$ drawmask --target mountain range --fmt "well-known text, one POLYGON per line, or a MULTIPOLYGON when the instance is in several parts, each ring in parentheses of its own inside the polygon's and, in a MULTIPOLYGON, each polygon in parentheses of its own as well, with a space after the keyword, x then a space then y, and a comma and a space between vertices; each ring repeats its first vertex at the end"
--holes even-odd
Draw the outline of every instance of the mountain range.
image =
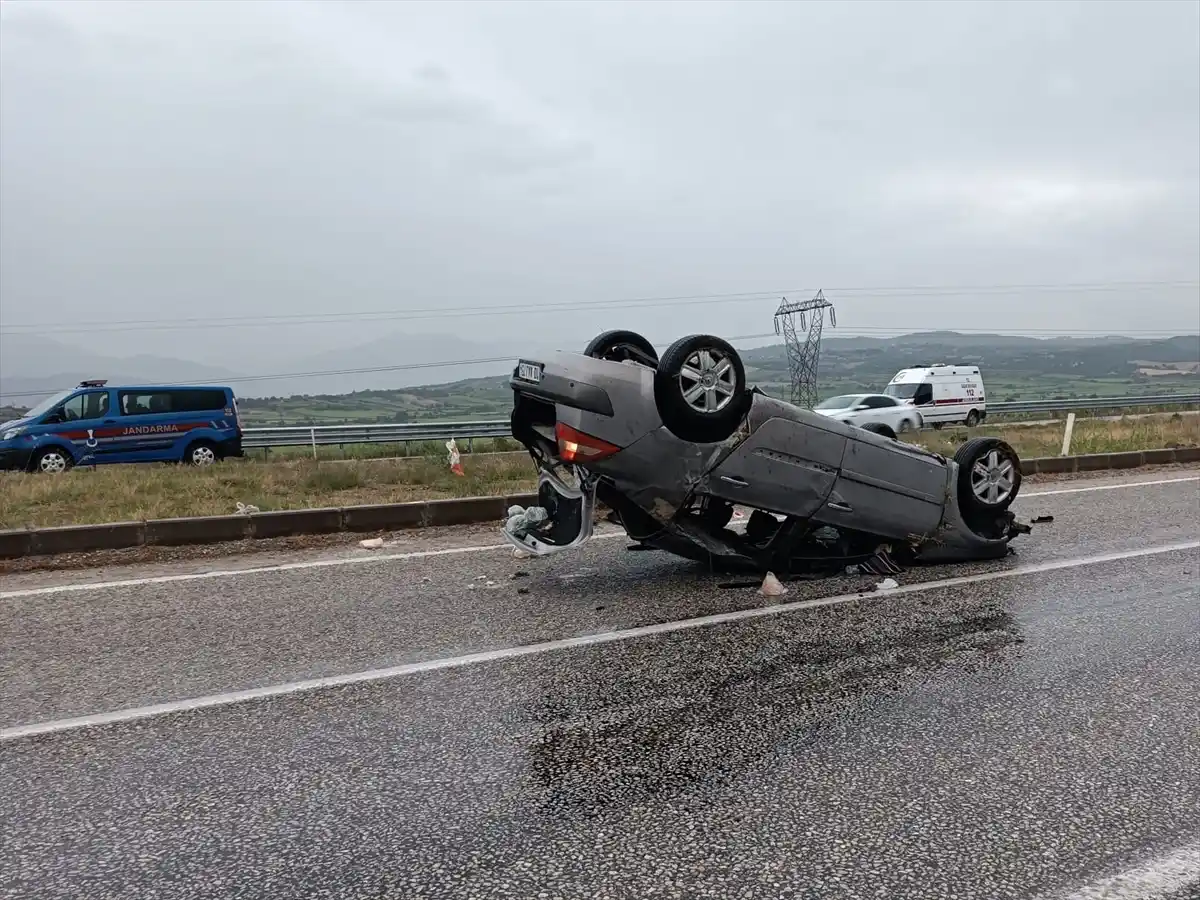
MULTIPOLYGON (((157 355, 110 356, 40 336, 0 334, 0 406, 30 406, 42 396, 91 378, 105 378, 111 383, 215 383, 232 385, 239 396, 250 398, 342 395, 365 391, 391 391, 419 386, 502 378, 512 367, 513 348, 446 335, 388 335, 352 348, 303 357, 275 373, 256 372, 249 363, 240 371, 157 355), (459 361, 453 365, 434 365, 448 360, 459 361)), ((1200 334, 1144 339, 1122 336, 1041 338, 1009 335, 926 332, 893 337, 826 337, 821 348, 821 377, 873 383, 903 367, 941 362, 976 363, 995 373, 1065 376, 1096 379, 1139 379, 1165 375, 1200 376, 1200 334)), ((742 355, 757 379, 786 381, 786 355, 779 344, 743 350, 742 355)), ((531 341, 526 352, 544 352, 562 343, 553 341, 531 341)))

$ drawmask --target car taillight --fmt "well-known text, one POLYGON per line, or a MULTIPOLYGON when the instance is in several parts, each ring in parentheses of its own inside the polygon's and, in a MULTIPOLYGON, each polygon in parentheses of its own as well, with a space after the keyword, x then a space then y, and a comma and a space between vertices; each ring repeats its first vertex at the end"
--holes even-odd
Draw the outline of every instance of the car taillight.
POLYGON ((579 431, 559 421, 556 425, 556 435, 560 458, 566 463, 580 463, 595 462, 611 456, 620 451, 620 447, 579 431))

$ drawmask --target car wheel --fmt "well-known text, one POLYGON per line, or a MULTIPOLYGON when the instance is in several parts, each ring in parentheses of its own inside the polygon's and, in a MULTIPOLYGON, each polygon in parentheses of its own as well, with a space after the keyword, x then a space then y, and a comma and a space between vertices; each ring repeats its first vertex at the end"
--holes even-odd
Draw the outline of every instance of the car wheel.
POLYGON ((629 360, 645 364, 650 360, 656 365, 658 361, 657 351, 646 338, 635 332, 624 330, 611 330, 597 336, 585 347, 584 355, 594 358, 615 361, 624 361, 629 360))
POLYGON ((1014 449, 1006 442, 994 437, 981 437, 968 440, 958 448, 953 459, 959 465, 958 485, 960 505, 981 512, 1001 512, 1007 509, 1017 497, 1022 480, 1020 459, 1014 449))
POLYGON ((73 466, 74 462, 70 454, 58 447, 51 447, 40 451, 35 457, 31 467, 33 472, 45 474, 61 474, 73 466))
POLYGON ((186 451, 184 461, 191 466, 204 467, 215 464, 219 459, 216 448, 212 443, 205 441, 199 441, 190 445, 186 451))
POLYGON ((898 424, 898 434, 905 434, 915 429, 915 424, 911 419, 907 418, 902 418, 898 424))
POLYGON ((937 422, 933 423, 931 427, 935 430, 938 431, 942 430, 945 424, 941 422, 937 422))
POLYGON ((725 440, 735 432, 745 415, 751 397, 747 391, 744 365, 735 349, 723 339, 707 335, 693 335, 675 341, 661 357, 655 376, 655 398, 659 414, 666 428, 682 440, 700 443, 715 443, 725 440))
POLYGON ((979 414, 977 410, 971 410, 968 414, 965 423, 967 427, 975 427, 978 423, 980 419, 979 414))
POLYGON ((863 430, 871 432, 895 440, 897 436, 896 432, 889 426, 885 424, 876 422, 872 422, 865 425, 861 426, 863 430))

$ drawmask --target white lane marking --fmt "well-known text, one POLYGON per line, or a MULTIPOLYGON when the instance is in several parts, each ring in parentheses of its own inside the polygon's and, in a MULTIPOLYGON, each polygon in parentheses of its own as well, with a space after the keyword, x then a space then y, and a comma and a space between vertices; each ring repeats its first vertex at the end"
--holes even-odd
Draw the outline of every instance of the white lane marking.
POLYGON ((1045 900, 1158 900, 1192 885, 1200 885, 1200 839, 1180 847, 1169 853, 1119 873, 1084 886, 1045 896, 1045 900))
MULTIPOLYGON (((90 591, 218 578, 374 563, 473 553, 494 552, 512 547, 507 543, 345 558, 312 560, 255 567, 211 570, 203 572, 144 577, 110 581, 74 583, 0 592, 0 600, 12 599, 69 592, 90 591)), ((1200 476, 1171 479, 1164 479, 1025 493, 1018 495, 1018 502, 1028 498, 1062 494, 1080 493, 1200 481, 1200 476)), ((594 534, 591 541, 626 537, 624 532, 594 534)))
POLYGON ((1200 476, 1134 482, 1105 485, 1099 485, 1087 487, 1040 491, 1027 494, 1023 493, 1018 495, 1017 501, 1030 497, 1034 497, 1122 489, 1127 488, 1180 483, 1200 481, 1200 476))
MULTIPOLYGON (((507 543, 385 554, 357 557, 315 560, 236 569, 224 569, 172 575, 154 576, 121 580, 67 584, 0 592, 0 600, 68 592, 89 591, 145 585, 170 583, 226 577, 250 575, 402 560, 407 560, 512 549, 512 545, 507 543)), ((593 534, 592 541, 626 537, 625 532, 593 534)))
POLYGON ((258 699, 274 698, 309 691, 396 678, 409 675, 665 634, 696 628, 863 600, 871 601, 919 592, 1183 551, 1200 548, 1200 540, 1181 543, 1015 567, 1011 569, 949 578, 906 585, 884 592, 864 592, 776 604, 656 624, 585 635, 345 674, 305 680, 77 717, 0 729, 0 741, 119 723, 169 714, 230 705, 258 699))

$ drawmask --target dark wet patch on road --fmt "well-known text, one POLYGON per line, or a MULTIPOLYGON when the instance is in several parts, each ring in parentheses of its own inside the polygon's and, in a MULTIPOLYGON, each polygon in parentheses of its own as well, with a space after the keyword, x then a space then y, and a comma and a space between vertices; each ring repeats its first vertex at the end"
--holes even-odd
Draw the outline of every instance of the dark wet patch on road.
MULTIPOLYGON (((804 733, 840 717, 844 705, 899 689, 908 681, 957 659, 983 666, 992 652, 1022 641, 1012 615, 998 604, 941 600, 922 603, 907 597, 903 617, 885 604, 847 604, 760 624, 740 624, 734 629, 716 629, 702 651, 663 654, 666 662, 652 673, 640 667, 636 679, 619 674, 577 680, 525 707, 520 717, 537 726, 538 737, 529 750, 533 777, 544 790, 543 810, 554 817, 570 810, 591 817, 603 806, 680 793, 697 783, 731 778, 771 757, 781 743, 804 740, 804 733), (758 632, 748 647, 747 631, 758 632)), ((693 635, 667 643, 695 642, 693 635)))

